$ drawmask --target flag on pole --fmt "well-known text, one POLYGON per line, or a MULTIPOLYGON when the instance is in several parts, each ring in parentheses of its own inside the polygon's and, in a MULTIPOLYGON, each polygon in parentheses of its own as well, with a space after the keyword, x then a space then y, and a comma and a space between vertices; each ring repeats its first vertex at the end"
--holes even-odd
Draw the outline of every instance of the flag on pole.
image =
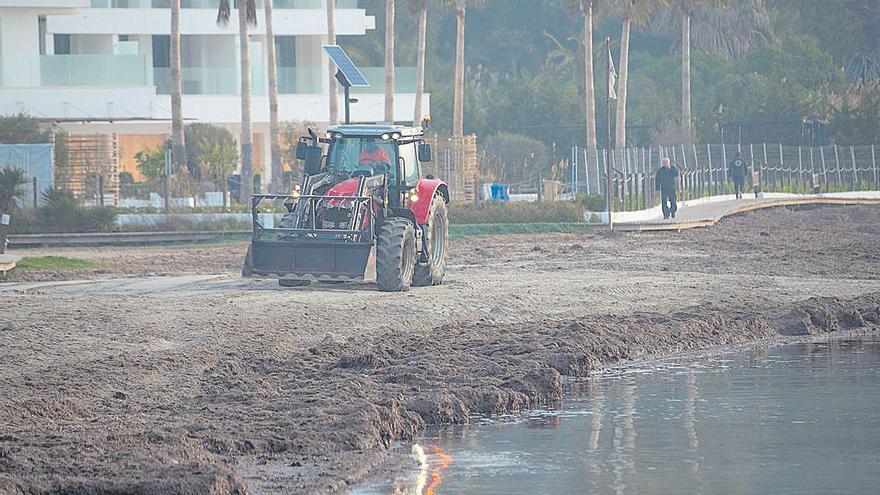
POLYGON ((607 55, 609 63, 608 68, 609 66, 608 83, 608 98, 614 100, 618 99, 616 91, 617 77, 612 54, 609 46, 607 55))

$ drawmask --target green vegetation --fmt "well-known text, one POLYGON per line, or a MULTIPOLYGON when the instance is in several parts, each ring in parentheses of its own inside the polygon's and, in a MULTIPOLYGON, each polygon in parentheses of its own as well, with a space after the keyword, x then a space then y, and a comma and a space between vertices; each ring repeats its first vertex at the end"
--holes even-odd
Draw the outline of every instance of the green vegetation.
POLYGON ((38 120, 26 114, 21 113, 16 115, 0 116, 0 144, 18 144, 47 143, 50 139, 50 133, 40 129, 38 120))
POLYGON ((23 257, 16 265, 16 269, 49 270, 95 269, 101 266, 100 264, 90 261, 77 258, 72 258, 56 256, 42 256, 38 257, 23 257))
POLYGON ((35 213, 32 209, 22 210, 12 217, 9 234, 52 233, 89 232, 110 232, 116 229, 116 210, 111 207, 84 207, 79 204, 71 191, 60 189, 46 189, 42 195, 42 205, 35 213))
MULTIPOLYGON (((871 99, 880 78, 880 4, 872 0, 744 0, 733 2, 693 2, 691 76, 694 138, 701 142, 717 142, 738 140, 760 142, 802 143, 802 117, 822 124, 818 139, 824 143, 869 144, 880 138, 880 125, 871 99), (717 5, 727 3, 727 10, 719 10, 717 5)), ((479 33, 504 33, 469 43, 466 53, 465 132, 479 134, 481 141, 502 133, 521 134, 543 142, 546 148, 585 143, 583 16, 579 10, 565 7, 579 2, 554 0, 488 0, 483 7, 467 9, 467 36, 479 33)), ((676 0, 654 14, 647 26, 634 26, 631 37, 627 113, 627 144, 634 145, 685 140, 680 132, 682 75, 680 18, 674 8, 684 3, 676 0)), ((427 50, 427 91, 431 93, 434 129, 448 133, 452 127, 453 72, 455 40, 455 15, 435 1, 430 5, 427 50)), ((610 35, 615 58, 620 54, 621 16, 610 8, 620 2, 595 2, 594 43, 595 90, 598 110, 604 108, 605 80, 601 40, 610 35)), ((358 63, 367 66, 383 65, 384 0, 361 0, 360 5, 376 18, 377 29, 368 32, 366 39, 339 37, 358 63)), ((400 16, 395 29, 398 64, 415 66, 417 24, 414 16, 400 16)), ((597 117, 600 147, 604 139, 605 115, 599 110, 597 117)), ((550 160, 546 160, 545 175, 550 171, 550 160)))
POLYGON ((481 237, 493 235, 519 234, 530 233, 578 233, 589 232, 595 229, 595 226, 583 223, 512 223, 508 224, 474 224, 460 225, 452 224, 449 228, 450 237, 454 239, 459 239, 471 237, 481 237))
POLYGON ((0 169, 0 212, 5 213, 10 213, 17 206, 17 202, 22 201, 25 197, 25 190, 21 187, 28 183, 23 171, 9 167, 9 168, 0 169))

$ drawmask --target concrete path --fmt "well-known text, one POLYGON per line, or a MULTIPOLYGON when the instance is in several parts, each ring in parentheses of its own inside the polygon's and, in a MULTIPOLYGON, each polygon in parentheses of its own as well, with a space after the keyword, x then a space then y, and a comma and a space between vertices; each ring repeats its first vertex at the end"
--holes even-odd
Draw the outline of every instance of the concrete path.
POLYGON ((621 212, 614 215, 614 227, 619 230, 630 231, 682 230, 715 225, 724 217, 764 208, 791 206, 821 205, 829 206, 866 205, 880 205, 880 193, 873 191, 820 195, 768 194, 761 198, 756 198, 752 195, 739 199, 729 196, 703 198, 679 203, 679 208, 674 219, 664 220, 660 206, 636 212, 621 212))

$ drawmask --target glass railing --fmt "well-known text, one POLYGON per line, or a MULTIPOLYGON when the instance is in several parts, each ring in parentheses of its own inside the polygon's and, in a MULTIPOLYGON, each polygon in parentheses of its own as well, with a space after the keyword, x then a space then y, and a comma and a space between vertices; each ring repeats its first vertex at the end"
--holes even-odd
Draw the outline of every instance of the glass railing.
MULTIPOLYGON (((230 95, 239 94, 239 71, 237 67, 183 67, 182 72, 183 94, 230 95)), ((319 94, 324 92, 327 78, 325 69, 318 67, 278 67, 277 72, 278 90, 280 94, 319 94)), ((384 93, 384 67, 370 67, 362 69, 370 84, 370 88, 353 89, 353 93, 384 93)), ((403 67, 396 69, 395 93, 415 93, 415 67, 403 67)), ((267 77, 261 64, 252 66, 252 95, 267 95, 267 77)), ((155 68, 153 78, 159 94, 170 94, 170 68, 155 68)))
POLYGON ((322 93, 324 90, 324 82, 326 78, 323 68, 315 67, 278 67, 277 72, 278 90, 280 94, 307 94, 322 93))
MULTIPOLYGON (((183 94, 200 95, 232 95, 239 94, 240 82, 240 72, 238 67, 230 67, 182 67, 181 72, 181 83, 183 94)), ((170 68, 153 68, 153 77, 158 94, 170 94, 171 82, 170 68)), ((265 76, 262 72, 262 66, 253 66, 252 71, 252 95, 262 95, 266 94, 265 76)))
POLYGON ((148 59, 145 55, 40 55, 40 77, 42 86, 148 86, 153 84, 152 73, 148 59))
MULTIPOLYGON (((91 0, 90 4, 91 8, 170 8, 170 0, 91 0)), ((326 0, 274 0, 273 7, 281 9, 325 9, 326 0)), ((181 0, 181 7, 185 9, 218 9, 218 0, 181 0)), ((337 9, 358 9, 358 0, 337 0, 337 9)), ((256 0, 258 9, 262 9, 264 0, 256 0)))
MULTIPOLYGON (((181 70, 182 88, 183 94, 203 94, 208 95, 239 94, 239 71, 237 67, 184 67, 181 70)), ((170 94, 171 82, 170 68, 153 68, 154 79, 158 94, 170 94)))
MULTIPOLYGON (((384 67, 363 67, 361 70, 370 84, 370 88, 353 88, 352 93, 383 93, 385 86, 385 71, 384 67)), ((416 67, 399 67, 395 69, 395 93, 415 93, 416 85, 416 67)))

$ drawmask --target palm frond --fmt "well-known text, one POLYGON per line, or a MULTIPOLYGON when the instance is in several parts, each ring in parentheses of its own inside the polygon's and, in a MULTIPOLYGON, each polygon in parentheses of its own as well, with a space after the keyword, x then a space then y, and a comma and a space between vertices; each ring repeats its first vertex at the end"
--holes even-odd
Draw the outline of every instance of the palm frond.
POLYGON ((219 25, 224 26, 228 25, 229 20, 231 13, 231 6, 229 0, 220 0, 216 22, 219 25))

